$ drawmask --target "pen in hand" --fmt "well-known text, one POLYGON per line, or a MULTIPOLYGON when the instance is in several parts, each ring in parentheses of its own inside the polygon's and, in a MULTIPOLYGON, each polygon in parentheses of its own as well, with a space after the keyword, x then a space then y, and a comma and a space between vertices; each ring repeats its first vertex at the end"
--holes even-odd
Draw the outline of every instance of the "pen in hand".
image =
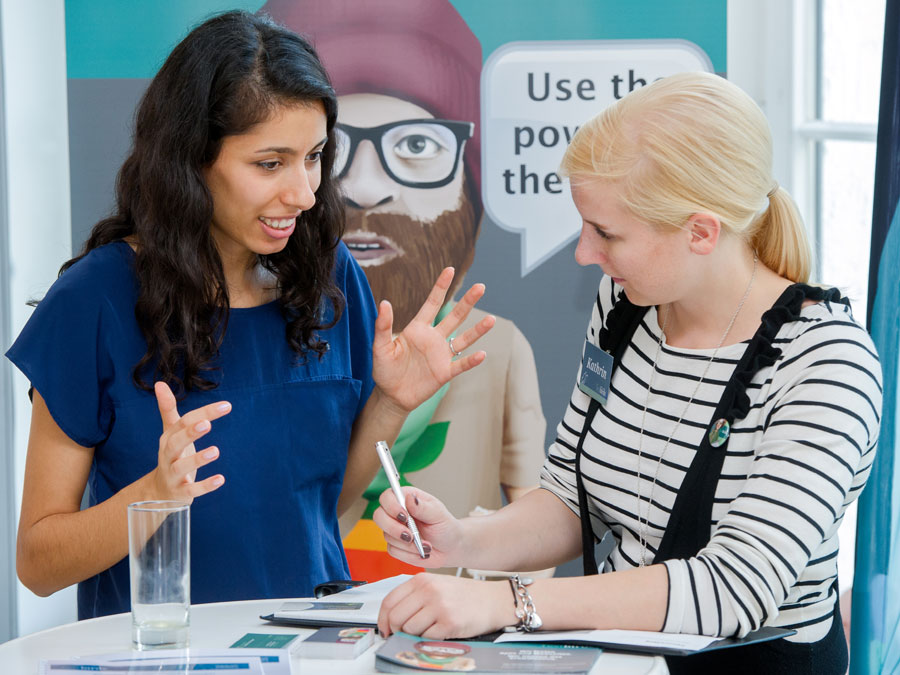
POLYGON ((399 475, 387 444, 384 440, 376 442, 376 451, 389 481, 392 491, 401 507, 406 512, 407 520, 407 525, 411 532, 415 546, 421 558, 425 559, 426 557, 416 523, 406 508, 405 497, 401 489, 399 479, 399 475))

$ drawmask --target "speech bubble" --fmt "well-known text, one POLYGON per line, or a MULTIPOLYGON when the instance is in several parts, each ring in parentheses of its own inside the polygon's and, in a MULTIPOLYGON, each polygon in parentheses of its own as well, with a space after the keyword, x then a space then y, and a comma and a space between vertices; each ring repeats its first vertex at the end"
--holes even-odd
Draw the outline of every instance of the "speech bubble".
POLYGON ((713 71, 711 60, 699 46, 683 39, 635 40, 509 42, 493 52, 486 62, 481 77, 482 124, 482 195, 486 213, 498 226, 521 235, 521 276, 525 276, 577 236, 582 224, 568 189, 556 173, 566 147, 578 126, 630 91, 665 76, 686 71, 713 71))

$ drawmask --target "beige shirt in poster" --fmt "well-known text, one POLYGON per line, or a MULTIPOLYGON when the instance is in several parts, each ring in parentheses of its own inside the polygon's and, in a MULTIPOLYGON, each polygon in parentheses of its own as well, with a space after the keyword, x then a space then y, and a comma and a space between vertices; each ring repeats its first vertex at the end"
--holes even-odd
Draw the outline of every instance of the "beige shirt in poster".
MULTIPOLYGON (((479 341, 477 348, 484 349, 488 356, 481 365, 453 380, 431 419, 431 423, 449 421, 445 447, 437 459, 424 469, 404 474, 411 484, 438 497, 456 517, 465 517, 478 506, 488 509, 498 509, 502 504, 500 484, 520 488, 537 486, 545 456, 544 449, 546 422, 542 412, 536 368, 531 347, 519 329, 509 320, 498 317, 494 328, 479 341)), ((365 510, 366 501, 361 497, 340 519, 341 535, 345 537, 365 510)), ((474 309, 456 334, 461 333, 485 316, 485 312, 474 309)))

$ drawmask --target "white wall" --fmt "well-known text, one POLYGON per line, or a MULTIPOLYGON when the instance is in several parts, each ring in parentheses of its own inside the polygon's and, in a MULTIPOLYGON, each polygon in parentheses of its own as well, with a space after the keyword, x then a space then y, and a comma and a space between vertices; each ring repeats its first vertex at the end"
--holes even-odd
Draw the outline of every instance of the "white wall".
MULTIPOLYGON (((0 281, 0 292, 6 293, 11 313, 11 335, 18 334, 31 312, 25 301, 43 295, 56 277, 60 264, 71 256, 71 242, 64 13, 64 0, 0 0, 5 115, 8 241, 0 243, 0 255, 4 248, 9 257, 10 279, 0 281)), ((22 635, 76 619, 75 587, 61 591, 46 599, 38 597, 17 583, 18 634, 22 635)), ((18 518, 31 409, 27 394, 28 382, 16 370, 13 382, 14 467, 15 523, 18 518)))

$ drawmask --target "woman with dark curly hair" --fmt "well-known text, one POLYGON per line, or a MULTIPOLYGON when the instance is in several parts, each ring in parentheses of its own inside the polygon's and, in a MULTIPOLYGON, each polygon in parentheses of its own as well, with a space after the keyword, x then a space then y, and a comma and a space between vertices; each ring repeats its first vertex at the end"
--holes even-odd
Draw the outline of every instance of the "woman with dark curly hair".
POLYGON ((199 500, 192 506, 192 598, 193 602, 311 595, 316 583, 348 575, 336 517, 369 483, 377 467, 374 441, 395 438, 407 414, 456 375, 483 361, 483 351, 454 359, 492 326, 491 317, 446 343, 485 290, 476 284, 441 323, 432 325, 454 274, 445 269, 415 320, 400 335, 392 336, 392 310, 384 301, 377 312, 364 276, 341 242, 344 214, 332 172, 337 99, 315 51, 304 39, 263 17, 232 11, 204 22, 177 45, 149 86, 137 112, 133 147, 118 176, 116 212, 95 226, 81 254, 63 265, 60 275, 7 355, 31 381, 34 403, 17 549, 19 579, 43 596, 77 582, 80 619, 129 609, 126 504, 147 499, 199 500), (89 508, 79 510, 86 486, 89 508))

